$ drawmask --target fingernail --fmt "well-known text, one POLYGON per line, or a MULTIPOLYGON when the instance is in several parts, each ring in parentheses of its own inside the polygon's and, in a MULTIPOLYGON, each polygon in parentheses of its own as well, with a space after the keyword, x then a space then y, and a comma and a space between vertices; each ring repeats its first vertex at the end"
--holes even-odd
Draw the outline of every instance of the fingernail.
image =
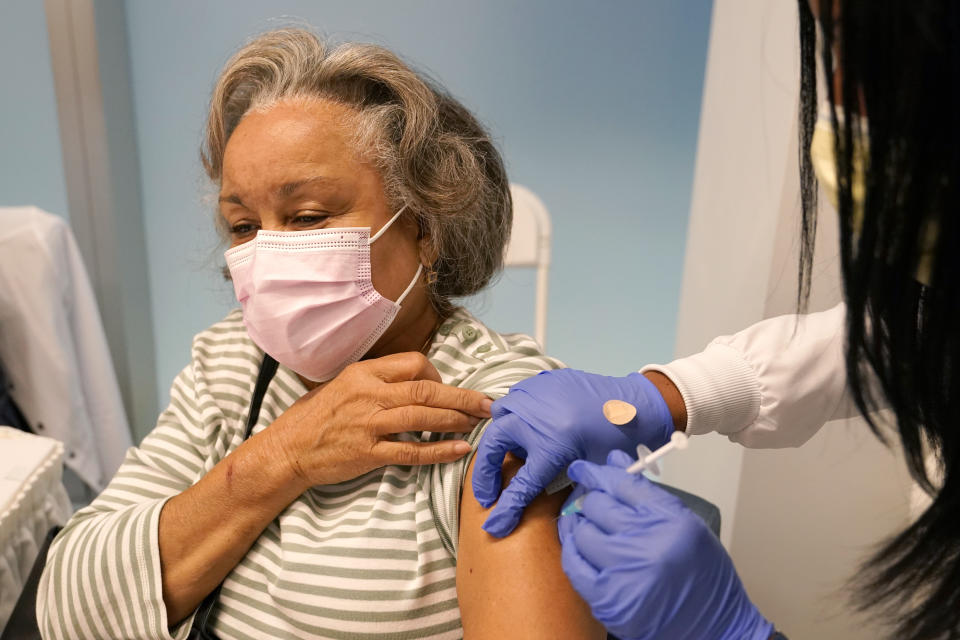
POLYGON ((474 426, 478 425, 481 420, 482 419, 474 416, 470 416, 468 422, 473 426, 474 426))
POLYGON ((454 446, 454 452, 459 455, 464 455, 470 452, 473 449, 469 443, 462 441, 458 441, 454 446))
POLYGON ((490 415, 493 402, 493 400, 489 398, 485 398, 481 403, 481 409, 486 413, 490 415))

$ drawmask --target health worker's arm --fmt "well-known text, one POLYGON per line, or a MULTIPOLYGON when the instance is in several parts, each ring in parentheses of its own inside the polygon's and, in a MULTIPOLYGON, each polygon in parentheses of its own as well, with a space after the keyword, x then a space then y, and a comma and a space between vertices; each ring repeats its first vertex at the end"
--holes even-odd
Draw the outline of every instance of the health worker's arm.
MULTIPOLYGON (((765 320, 735 334, 714 339, 702 352, 676 360, 667 365, 650 365, 641 370, 646 374, 658 372, 670 379, 679 391, 686 417, 686 433, 693 435, 714 431, 726 435, 733 441, 752 448, 778 448, 799 446, 808 440, 828 421, 855 416, 857 411, 848 391, 844 355, 844 331, 845 305, 841 303, 827 311, 802 315, 786 315, 765 320)), ((672 411, 677 411, 677 399, 664 396, 672 411)))
MULTIPOLYGON (((500 640, 504 638, 523 638, 530 640, 565 638, 569 640, 606 639, 606 631, 591 615, 589 607, 572 587, 561 566, 561 550, 557 530, 557 517, 569 489, 550 495, 540 494, 525 511, 517 527, 509 537, 497 539, 480 528, 490 509, 483 509, 474 497, 472 489, 473 462, 471 462, 464 482, 461 503, 457 573, 457 588, 465 640, 500 640)), ((523 462, 508 454, 502 470, 505 485, 513 477, 523 462)))
POLYGON ((798 446, 807 440, 827 421, 857 414, 847 390, 843 343, 844 305, 839 305, 826 312, 769 319, 736 334, 716 339, 702 352, 663 366, 653 365, 621 378, 568 369, 545 372, 517 383, 493 405, 493 419, 478 446, 472 490, 483 507, 498 501, 483 526, 488 532, 501 538, 510 534, 527 505, 575 459, 602 463, 612 449, 633 451, 639 443, 655 450, 667 442, 675 428, 694 434, 716 431, 745 446, 763 448, 798 446), (603 407, 611 398, 627 402, 636 408, 636 417, 623 426, 612 425, 604 416, 603 407), (507 452, 524 451, 527 460, 515 479, 501 493, 500 468, 507 452))

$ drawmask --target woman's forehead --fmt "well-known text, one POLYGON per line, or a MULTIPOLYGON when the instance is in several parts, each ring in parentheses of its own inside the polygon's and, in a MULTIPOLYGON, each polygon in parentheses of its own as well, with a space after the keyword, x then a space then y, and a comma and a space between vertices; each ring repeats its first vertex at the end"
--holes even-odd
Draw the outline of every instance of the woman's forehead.
POLYGON ((224 156, 223 179, 224 186, 235 183, 278 191, 280 195, 289 195, 294 188, 306 185, 318 189, 342 189, 357 181, 363 182, 364 174, 371 172, 373 168, 361 161, 352 143, 351 110, 334 103, 323 101, 295 102, 290 101, 250 112, 241 120, 228 141, 224 156))
POLYGON ((354 155, 350 142, 348 110, 331 103, 292 103, 284 102, 264 110, 255 110, 245 115, 231 135, 225 150, 225 162, 243 162, 255 158, 284 161, 289 163, 319 161, 329 157, 341 158, 354 155))

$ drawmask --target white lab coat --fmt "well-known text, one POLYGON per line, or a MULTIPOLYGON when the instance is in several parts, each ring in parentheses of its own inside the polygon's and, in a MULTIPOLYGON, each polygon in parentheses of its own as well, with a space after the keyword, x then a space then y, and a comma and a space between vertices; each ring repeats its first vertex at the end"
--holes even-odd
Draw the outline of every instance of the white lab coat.
POLYGON ((0 208, 0 356, 14 386, 11 394, 37 434, 53 437, 65 443, 65 464, 95 491, 100 492, 119 467, 128 448, 133 444, 95 298, 72 233, 64 220, 34 207, 0 208))
POLYGON ((828 421, 858 415, 847 385, 844 352, 844 329, 845 307, 842 303, 826 311, 799 316, 789 315, 767 319, 733 335, 714 339, 703 352, 675 360, 667 365, 651 365, 642 369, 661 371, 674 382, 684 399, 687 413, 687 434, 701 434, 713 431, 726 435, 733 441, 752 448, 797 447, 808 440, 828 421))

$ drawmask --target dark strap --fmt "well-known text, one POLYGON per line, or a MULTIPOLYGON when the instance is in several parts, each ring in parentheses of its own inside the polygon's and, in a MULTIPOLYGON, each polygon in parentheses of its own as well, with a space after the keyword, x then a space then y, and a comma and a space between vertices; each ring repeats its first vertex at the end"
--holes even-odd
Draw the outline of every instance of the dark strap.
POLYGON ((275 374, 278 367, 278 362, 269 355, 264 354, 264 358, 261 364, 252 399, 247 421, 244 439, 249 438, 258 420, 261 407, 267 388, 275 374))
MULTIPOLYGON (((264 354, 254 390, 246 425, 244 440, 249 438, 258 420, 262 402, 269 384, 277 371, 278 365, 277 361, 268 355, 264 354)), ((199 606, 188 636, 188 640, 218 640, 217 636, 209 629, 210 619, 214 607, 222 587, 222 581, 211 593, 207 595, 199 606)))

